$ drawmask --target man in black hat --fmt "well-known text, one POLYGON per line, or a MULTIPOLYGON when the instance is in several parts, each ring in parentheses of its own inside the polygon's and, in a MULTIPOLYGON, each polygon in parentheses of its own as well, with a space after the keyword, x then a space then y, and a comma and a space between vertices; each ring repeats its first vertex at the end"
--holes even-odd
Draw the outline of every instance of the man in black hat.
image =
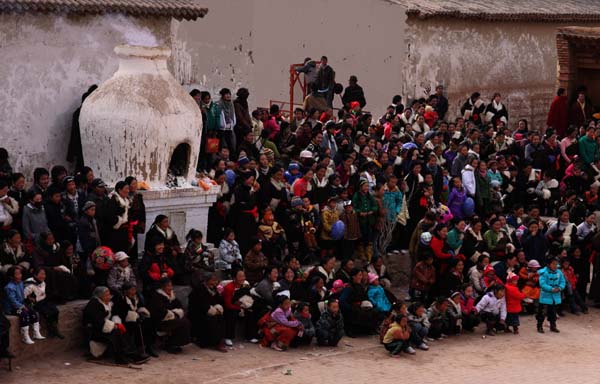
POLYGON ((364 92, 361 86, 357 84, 357 77, 353 74, 349 79, 349 85, 345 88, 344 93, 342 100, 345 106, 349 106, 351 102, 359 102, 361 109, 365 107, 366 103, 366 98, 365 100, 364 92))

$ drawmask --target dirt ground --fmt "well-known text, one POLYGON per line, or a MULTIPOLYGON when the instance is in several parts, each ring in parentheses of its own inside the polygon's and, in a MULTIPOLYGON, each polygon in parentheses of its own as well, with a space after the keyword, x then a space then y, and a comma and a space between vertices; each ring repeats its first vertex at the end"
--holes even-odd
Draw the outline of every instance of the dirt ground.
POLYGON ((375 337, 344 338, 338 348, 305 347, 282 353, 248 344, 238 344, 227 354, 200 349, 192 345, 186 347, 181 355, 173 356, 165 353, 145 365, 139 371, 123 368, 101 366, 84 361, 79 351, 29 362, 15 361, 13 373, 4 372, 5 361, 0 369, 0 383, 40 383, 48 384, 83 383, 204 383, 275 383, 282 384, 305 383, 388 383, 409 382, 422 384, 443 382, 447 384, 470 382, 526 383, 600 383, 598 357, 600 353, 600 310, 591 310, 590 314, 577 317, 570 315, 559 320, 560 334, 537 334, 533 317, 522 317, 521 335, 501 335, 483 338, 481 328, 473 334, 464 335, 433 343, 429 352, 418 351, 416 356, 403 355, 399 358, 390 358, 375 337))

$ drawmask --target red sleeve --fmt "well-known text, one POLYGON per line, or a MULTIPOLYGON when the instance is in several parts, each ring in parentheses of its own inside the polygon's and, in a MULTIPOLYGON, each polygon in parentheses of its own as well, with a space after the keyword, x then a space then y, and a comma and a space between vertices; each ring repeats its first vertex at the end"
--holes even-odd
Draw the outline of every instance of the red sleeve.
POLYGON ((443 252, 443 248, 444 242, 438 238, 434 237, 431 241, 430 246, 432 249, 434 253, 435 257, 439 258, 440 259, 447 259, 451 258, 451 254, 449 253, 445 253, 443 252))
POLYGON ((175 273, 173 269, 172 269, 166 265, 165 266, 166 267, 165 269, 168 277, 171 278, 173 277, 175 273))
POLYGON ((235 310, 240 310, 241 308, 237 305, 233 304, 232 299, 233 301, 233 297, 235 290, 234 283, 229 283, 228 285, 224 287, 223 294, 224 304, 226 309, 235 310))
POLYGON ((153 263, 148 271, 149 278, 155 281, 159 281, 161 277, 160 269, 158 265, 159 264, 153 263))

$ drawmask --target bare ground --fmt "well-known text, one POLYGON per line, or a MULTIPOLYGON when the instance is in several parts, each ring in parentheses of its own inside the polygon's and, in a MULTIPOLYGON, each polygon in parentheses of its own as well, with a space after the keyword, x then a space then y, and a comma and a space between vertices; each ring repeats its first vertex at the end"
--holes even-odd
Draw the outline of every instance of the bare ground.
POLYGON ((181 355, 173 356, 165 353, 148 363, 139 371, 123 368, 101 366, 86 362, 79 351, 47 357, 38 361, 15 361, 13 372, 0 371, 0 383, 40 383, 49 384, 82 383, 142 383, 147 384, 164 383, 276 383, 280 384, 307 383, 389 383, 408 382, 421 384, 442 382, 446 384, 471 382, 526 383, 600 383, 598 357, 600 353, 600 310, 591 310, 590 314, 579 317, 571 315, 559 320, 560 334, 537 334, 533 317, 522 317, 521 335, 500 335, 483 339, 481 329, 472 334, 464 335, 433 343, 430 352, 418 352, 416 356, 403 355, 399 358, 390 358, 375 337, 344 338, 338 348, 305 347, 281 353, 248 344, 238 344, 227 354, 200 349, 192 345, 186 347, 181 355))

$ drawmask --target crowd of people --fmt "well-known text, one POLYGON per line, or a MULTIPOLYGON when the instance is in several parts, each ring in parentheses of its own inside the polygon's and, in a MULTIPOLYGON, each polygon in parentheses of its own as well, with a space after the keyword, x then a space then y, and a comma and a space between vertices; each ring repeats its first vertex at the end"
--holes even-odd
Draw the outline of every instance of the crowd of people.
MULTIPOLYGON (((556 321, 567 310, 577 315, 588 312, 588 300, 600 305, 600 281, 597 277, 600 243, 595 212, 600 210, 600 127, 585 88, 580 88, 570 104, 564 89, 559 89, 544 127, 530 127, 527 120, 512 120, 498 92, 486 103, 477 91, 465 101, 457 117, 449 119, 449 103, 441 86, 404 106, 400 95, 394 96, 383 117, 361 111, 368 103, 355 75, 345 90, 335 80, 335 73, 324 56, 318 64, 309 58, 297 70, 306 74, 310 93, 292 116, 284 116, 277 105, 250 112, 247 88, 238 89, 234 100, 230 89, 221 89, 219 101, 213 101, 209 92, 191 91, 203 114, 203 135, 197 178, 198 186, 218 185, 218 199, 210 209, 206 235, 194 228, 181 241, 163 214, 148 226, 140 183, 132 176, 109 187, 84 164, 71 174, 66 167, 36 168, 29 189, 26 176, 12 169, 8 151, 0 148, 0 281, 4 314, 18 316, 23 343, 30 344, 43 340, 39 321, 45 322, 48 336, 61 338, 58 304, 78 298, 91 299, 83 311, 83 323, 92 356, 112 355, 117 363, 140 363, 158 355, 158 346, 174 354, 189 342, 227 352, 238 337, 278 351, 309 344, 336 346, 342 337, 377 334, 390 355, 428 350, 432 341, 475 330, 481 322, 488 336, 501 331, 519 334, 519 316, 536 315, 538 332, 543 333, 546 318, 552 332, 559 332, 556 321), (383 258, 410 257, 411 274, 409 297, 397 298, 383 258), (191 286, 186 309, 176 296, 174 285, 191 286), (336 111, 332 108, 338 93, 343 107, 336 111), (138 234, 145 234, 145 244, 138 244, 138 234)), ((0 321, 0 357, 10 357, 7 320, 0 321)))

